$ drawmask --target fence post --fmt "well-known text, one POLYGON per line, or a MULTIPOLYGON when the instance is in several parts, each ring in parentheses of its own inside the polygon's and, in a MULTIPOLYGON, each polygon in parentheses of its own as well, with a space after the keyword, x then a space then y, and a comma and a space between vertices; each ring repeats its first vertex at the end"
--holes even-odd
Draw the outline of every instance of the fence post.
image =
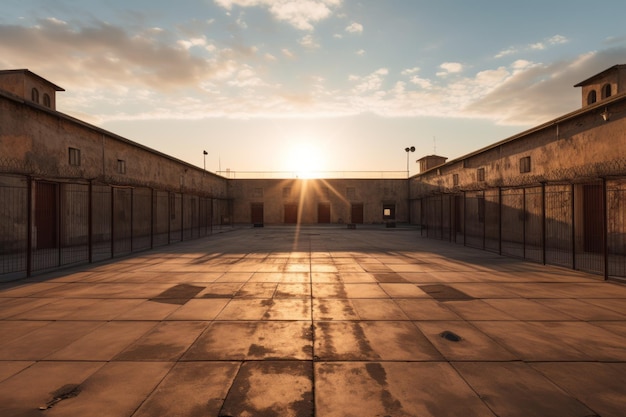
POLYGON ((523 199, 522 204, 522 223, 523 229, 522 233, 523 243, 523 259, 526 259, 526 219, 527 215, 526 198, 526 187, 522 187, 522 195, 523 199))
POLYGON ((541 237, 542 241, 542 262, 545 266, 546 262, 546 205, 546 183, 542 181, 541 185, 541 189, 542 207, 541 206, 542 214, 542 221, 541 225, 542 231, 541 237))
POLYGON ((498 187, 498 251, 499 255, 502 255, 502 187, 498 187))
POLYGON ((88 262, 93 264, 93 180, 89 180, 88 187, 88 262))
POLYGON ((111 258, 114 258, 115 252, 115 187, 111 186, 111 258))
POLYGON ((575 184, 571 183, 571 213, 572 219, 571 217, 572 233, 572 269, 576 270, 576 228, 575 223, 576 218, 575 205, 575 184))
POLYGON ((26 265, 26 273, 27 277, 30 277, 32 272, 32 245, 33 223, 33 199, 32 195, 33 189, 33 181, 32 177, 28 176, 27 179, 27 242, 26 265))
POLYGON ((151 188, 151 200, 150 217, 151 221, 150 228, 150 249, 154 249, 154 227, 156 210, 155 192, 154 188, 151 188))
POLYGON ((608 226, 607 205, 608 201, 607 194, 607 182, 606 178, 602 178, 602 191, 603 197, 602 201, 603 215, 603 243, 604 249, 603 253, 604 257, 604 280, 608 280, 609 276, 609 270, 608 247, 608 226))

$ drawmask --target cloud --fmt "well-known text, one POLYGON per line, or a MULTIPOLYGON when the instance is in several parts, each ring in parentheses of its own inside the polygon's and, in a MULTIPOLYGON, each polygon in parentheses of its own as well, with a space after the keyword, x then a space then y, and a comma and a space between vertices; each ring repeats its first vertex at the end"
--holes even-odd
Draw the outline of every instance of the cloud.
POLYGON ((463 65, 459 63, 455 62, 445 62, 440 65, 440 68, 444 70, 445 71, 439 72, 438 71, 437 76, 444 77, 450 74, 452 74, 459 73, 463 71, 463 65))
POLYGON ((246 7, 266 7, 275 19, 286 22, 294 27, 301 30, 310 31, 314 28, 313 24, 331 16, 333 9, 341 6, 342 0, 214 0, 216 4, 230 11, 233 6, 246 7))
POLYGON ((345 30, 345 31, 351 33, 359 33, 359 34, 363 32, 363 27, 361 24, 354 22, 347 26, 345 30))
POLYGON ((538 42, 531 43, 524 46, 510 47, 499 52, 495 56, 495 58, 500 58, 511 55, 526 51, 538 51, 545 50, 552 46, 564 44, 570 41, 564 36, 558 34, 551 37, 538 42))
POLYGON ((320 47, 320 45, 316 42, 314 38, 311 34, 307 34, 298 41, 301 46, 311 49, 315 49, 320 47))
POLYGON ((367 52, 363 49, 360 49, 355 52, 356 55, 360 56, 364 56, 366 53, 367 52))
POLYGON ((384 81, 384 78, 388 75, 389 71, 385 68, 381 68, 368 75, 364 76, 359 76, 353 75, 349 76, 349 80, 357 83, 353 90, 358 93, 362 93, 376 91, 380 90, 384 81))

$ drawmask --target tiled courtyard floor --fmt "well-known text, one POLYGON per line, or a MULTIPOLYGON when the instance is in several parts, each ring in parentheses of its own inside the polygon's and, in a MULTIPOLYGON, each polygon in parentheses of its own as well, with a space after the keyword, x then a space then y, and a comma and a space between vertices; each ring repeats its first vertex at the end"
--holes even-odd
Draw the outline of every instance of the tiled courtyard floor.
POLYGON ((626 417, 626 286, 583 273, 520 261, 450 243, 421 238, 417 230, 385 229, 302 228, 277 227, 240 230, 177 244, 106 263, 90 265, 0 285, 0 416, 135 416, 278 416, 361 417, 375 416, 626 417))

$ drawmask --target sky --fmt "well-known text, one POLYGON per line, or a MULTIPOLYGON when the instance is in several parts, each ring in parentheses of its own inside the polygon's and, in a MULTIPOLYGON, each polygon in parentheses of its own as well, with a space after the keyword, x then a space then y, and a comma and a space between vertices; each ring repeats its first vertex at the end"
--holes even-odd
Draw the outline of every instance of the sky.
POLYGON ((336 171, 344 173, 358 171, 393 171, 413 174, 419 172, 416 160, 431 153, 454 159, 580 108, 581 92, 572 86, 614 65, 626 63, 626 1, 608 0, 598 3, 585 0, 429 0, 2 0, 0 19, 0 69, 26 68, 67 90, 57 93, 57 110, 164 153, 213 172, 293 172, 336 171), (404 151, 414 145, 415 153, 404 151))

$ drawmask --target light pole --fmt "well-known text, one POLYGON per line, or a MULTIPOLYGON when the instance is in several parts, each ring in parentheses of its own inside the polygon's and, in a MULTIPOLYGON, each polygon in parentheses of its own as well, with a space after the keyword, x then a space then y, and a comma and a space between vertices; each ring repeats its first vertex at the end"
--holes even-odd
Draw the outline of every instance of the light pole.
POLYGON ((405 148, 405 150, 407 154, 407 178, 409 178, 409 153, 411 152, 415 152, 415 148, 416 147, 413 146, 405 148))
POLYGON ((208 152, 205 150, 203 150, 204 165, 204 169, 206 172, 206 155, 208 155, 208 152))
POLYGON ((415 152, 415 148, 416 147, 412 146, 411 147, 407 147, 406 146, 405 151, 407 154, 407 208, 407 220, 410 226, 411 222, 411 209, 410 186, 410 180, 409 159, 409 155, 411 152, 415 152))

